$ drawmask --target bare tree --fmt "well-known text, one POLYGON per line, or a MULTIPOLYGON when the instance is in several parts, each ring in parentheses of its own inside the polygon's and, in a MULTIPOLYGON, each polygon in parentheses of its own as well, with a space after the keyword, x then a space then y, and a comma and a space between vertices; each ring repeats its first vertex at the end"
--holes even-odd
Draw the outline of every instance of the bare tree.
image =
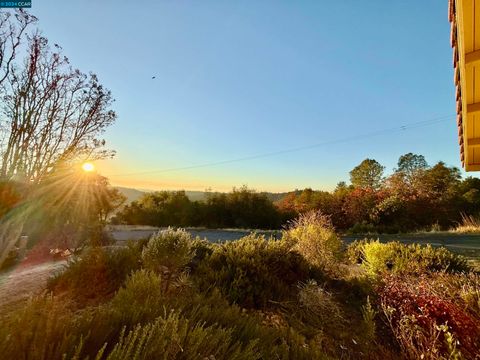
POLYGON ((110 108, 113 100, 109 91, 103 88, 95 74, 87 75, 71 67, 68 58, 62 55, 60 46, 55 45, 53 52, 49 47, 47 39, 35 33, 28 41, 28 57, 21 66, 12 66, 0 90, 3 104, 0 115, 0 125, 6 140, 0 146, 1 159, 0 176, 4 178, 18 177, 30 182, 37 183, 49 172, 53 171, 56 166, 81 159, 97 159, 114 155, 103 148, 105 142, 97 137, 115 121, 116 115, 110 108))
POLYGON ((37 18, 20 9, 15 12, 5 11, 0 11, 0 85, 5 81, 9 74, 25 35, 31 25, 37 23, 37 18))
MULTIPOLYGON (((111 108, 113 101, 111 93, 100 84, 96 75, 83 73, 71 66, 68 58, 62 55, 62 49, 57 45, 49 46, 48 40, 37 31, 33 29, 38 19, 24 11, 0 11, 0 182, 9 183, 20 183, 27 189, 23 195, 23 199, 0 218, 0 264, 23 232, 25 223, 37 213, 42 203, 47 204, 45 197, 55 195, 48 189, 59 186, 46 181, 75 162, 110 157, 115 153, 105 149, 105 141, 100 138, 105 129, 115 121, 116 115, 111 108), (38 195, 45 192, 45 196, 38 195)), ((57 200, 68 206, 69 196, 57 200)), ((72 186, 67 177, 66 187, 72 186)))

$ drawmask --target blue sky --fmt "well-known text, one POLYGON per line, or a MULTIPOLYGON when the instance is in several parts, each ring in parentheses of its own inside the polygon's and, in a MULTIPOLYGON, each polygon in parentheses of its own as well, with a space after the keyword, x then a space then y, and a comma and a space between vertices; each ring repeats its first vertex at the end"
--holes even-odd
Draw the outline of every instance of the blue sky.
POLYGON ((84 71, 94 71, 114 95, 118 121, 104 134, 109 146, 117 151, 117 158, 97 164, 98 171, 110 177, 113 184, 150 189, 226 190, 244 184, 259 190, 282 191, 298 188, 332 189, 338 181, 348 180, 348 172, 365 158, 374 158, 391 170, 400 155, 409 152, 424 154, 430 163, 442 160, 451 165, 460 166, 456 131, 453 77, 446 0, 398 1, 373 0, 305 1, 150 1, 72 0, 61 3, 51 0, 33 1, 32 13, 39 17, 41 30, 52 42, 60 44, 74 65, 84 71), (431 119, 449 115, 449 120, 430 126, 387 133, 383 135, 246 161, 186 170, 121 176, 127 174, 189 166, 240 158, 351 137, 431 119))

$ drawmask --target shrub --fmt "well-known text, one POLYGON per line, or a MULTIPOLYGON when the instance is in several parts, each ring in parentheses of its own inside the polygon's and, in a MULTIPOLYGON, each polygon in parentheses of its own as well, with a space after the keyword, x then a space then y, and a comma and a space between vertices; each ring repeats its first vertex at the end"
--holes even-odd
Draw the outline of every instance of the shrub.
POLYGON ((231 301, 245 307, 265 307, 271 299, 276 301, 290 297, 294 288, 299 281, 304 281, 309 278, 309 266, 300 254, 292 250, 286 242, 268 240, 263 236, 252 234, 237 241, 215 246, 213 253, 202 262, 194 275, 201 288, 207 289, 213 286, 217 286, 223 295, 231 301))
POLYGON ((10 316, 2 318, 2 325, 0 328, 0 352, 3 359, 25 359, 40 360, 55 359, 70 358, 75 354, 77 344, 81 341, 81 336, 78 332, 72 331, 72 314, 67 308, 65 303, 57 301, 51 296, 38 296, 30 300, 21 308, 8 315, 10 316))
POLYGON ((109 306, 113 311, 117 312, 118 316, 122 318, 121 323, 135 324, 146 321, 150 321, 157 317, 162 308, 165 303, 165 296, 162 290, 160 277, 152 272, 142 269, 131 274, 127 279, 124 286, 120 288, 111 301, 109 306))
POLYGON ((427 269, 428 271, 467 272, 471 270, 467 263, 466 259, 460 255, 455 254, 444 247, 435 248, 430 245, 422 246, 418 244, 412 244, 408 246, 409 257, 421 269, 427 269))
POLYGON ((480 275, 472 272, 466 274, 460 273, 454 273, 440 272, 428 277, 428 281, 424 281, 428 285, 430 290, 439 296, 454 302, 478 318, 480 318, 480 275))
POLYGON ((333 296, 323 287, 318 285, 316 281, 310 280, 303 284, 299 285, 298 301, 296 305, 298 309, 297 315, 299 315, 303 322, 312 324, 319 329, 331 326, 338 326, 344 323, 343 315, 333 296))
POLYGON ((126 247, 108 248, 91 248, 86 250, 79 256, 70 261, 65 270, 50 279, 47 288, 57 294, 64 293, 81 306, 110 297, 122 284, 128 275, 133 271, 140 268, 140 260, 141 248, 133 243, 126 247))
POLYGON ((342 241, 335 232, 328 217, 318 212, 310 212, 300 216, 297 220, 292 222, 287 230, 283 232, 282 240, 293 245, 293 249, 300 253, 311 265, 335 275, 338 270, 338 262, 341 258, 343 247, 342 241))
POLYGON ((364 260, 362 264, 368 275, 377 275, 384 272, 389 271, 396 273, 400 272, 415 273, 419 274, 425 272, 439 271, 458 272, 465 272, 470 270, 465 259, 461 256, 452 253, 445 248, 434 248, 430 245, 422 246, 418 244, 405 245, 398 242, 391 242, 383 244, 378 241, 374 241, 360 245, 363 249, 364 260))
POLYGON ((462 299, 468 309, 479 317, 480 317, 480 275, 471 273, 466 276, 457 276, 457 279, 462 279, 458 283, 461 287, 459 292, 462 299))
MULTIPOLYGON (((214 326, 206 326, 201 323, 192 323, 188 320, 181 317, 174 311, 164 318, 160 317, 153 323, 144 325, 139 325, 125 335, 125 327, 118 341, 106 358, 107 360, 148 359, 236 359, 260 359, 260 353, 256 350, 257 342, 253 341, 245 346, 232 338, 231 331, 214 326)), ((100 358, 103 354, 103 349, 98 353, 100 358)))
POLYGON ((197 238, 193 240, 191 246, 194 253, 195 254, 191 261, 188 265, 193 272, 197 268, 200 263, 207 257, 212 254, 216 245, 204 239, 201 239, 197 237, 197 238))
POLYGON ((168 291, 172 282, 178 280, 182 272, 186 270, 187 265, 191 263, 195 255, 195 251, 193 247, 193 240, 191 235, 182 229, 174 230, 170 228, 159 232, 151 237, 148 243, 142 253, 143 262, 146 267, 161 275, 163 282, 165 291, 168 291))
MULTIPOLYGON (((206 325, 204 321, 191 321, 183 317, 176 311, 167 311, 161 308, 153 308, 160 314, 139 323, 131 323, 134 319, 130 316, 120 319, 117 308, 104 305, 77 313, 71 312, 64 304, 49 296, 42 296, 32 300, 27 306, 10 315, 7 320, 3 319, 0 331, 0 349, 3 358, 12 359, 52 360, 93 358, 120 359, 149 359, 156 358, 173 359, 201 359, 205 358, 226 359, 259 359, 258 339, 254 338, 245 344, 232 336, 233 330, 216 324, 206 325)), ((125 307, 126 312, 134 312, 138 309, 125 307)), ((143 310, 147 309, 144 305, 143 310)))
POLYGON ((363 222, 359 223, 355 223, 352 227, 348 229, 348 233, 351 234, 375 234, 379 232, 377 227, 374 225, 369 223, 363 222))
POLYGON ((257 317, 243 310, 235 304, 230 305, 215 288, 207 294, 196 292, 193 288, 185 289, 172 296, 172 292, 166 294, 159 285, 161 279, 151 272, 141 270, 131 275, 123 287, 112 300, 111 304, 100 317, 96 319, 91 336, 86 344, 90 348, 99 349, 106 340, 110 344, 112 339, 101 334, 110 334, 126 325, 128 330, 132 330, 135 324, 146 324, 160 316, 164 317, 173 311, 194 324, 203 324, 208 327, 215 326, 230 331, 232 338, 240 342, 244 348, 254 342, 258 344, 256 348, 261 354, 263 359, 276 358, 283 358, 290 353, 299 355, 294 359, 304 359, 319 358, 319 349, 306 347, 304 338, 299 335, 292 329, 276 329, 263 326, 257 317))
POLYGON ((351 243, 347 246, 346 252, 346 256, 348 260, 351 264, 362 264, 365 259, 364 254, 364 249, 365 245, 375 240, 366 239, 368 238, 366 238, 361 240, 356 240, 351 243))
POLYGON ((142 253, 142 258, 145 266, 158 273, 168 271, 172 273, 176 273, 184 269, 192 260, 195 254, 192 247, 193 243, 192 235, 181 229, 175 230, 170 228, 159 232, 151 237, 148 243, 142 253))
POLYGON ((0 331, 0 351, 6 349, 7 358, 18 359, 26 358, 31 359, 95 358, 100 354, 105 358, 115 359, 134 358, 131 351, 141 359, 152 358, 152 350, 171 359, 202 359, 208 356, 218 359, 241 358, 284 359, 319 359, 323 357, 319 345, 308 341, 292 328, 277 329, 262 325, 254 313, 246 312, 236 305, 230 305, 216 290, 204 295, 191 288, 175 293, 166 293, 162 290, 160 277, 151 271, 141 270, 132 274, 111 301, 98 306, 73 312, 50 297, 42 297, 29 307, 28 311, 22 310, 20 320, 4 323, 0 331), (179 347, 184 350, 178 352, 179 347))
POLYGON ((465 358, 473 359, 480 351, 480 320, 467 312, 464 307, 460 306, 453 301, 438 294, 431 288, 429 276, 417 278, 403 275, 401 278, 397 276, 387 276, 379 290, 380 300, 385 315, 397 340, 406 354, 411 357, 429 351, 437 358, 446 357, 452 349, 448 342, 448 338, 454 338, 458 344, 458 349, 465 358))
POLYGON ((370 301, 370 297, 367 297, 367 301, 366 301, 365 305, 363 305, 361 309, 362 311, 362 317, 364 322, 365 332, 366 337, 370 340, 374 340, 376 331, 376 327, 375 318, 377 314, 376 310, 375 310, 370 301))
POLYGON ((368 275, 375 275, 389 270, 394 271, 401 269, 404 265, 404 258, 401 253, 402 248, 401 244, 392 242, 383 244, 378 241, 379 240, 368 243, 366 243, 362 246, 363 250, 363 260, 362 264, 368 275))

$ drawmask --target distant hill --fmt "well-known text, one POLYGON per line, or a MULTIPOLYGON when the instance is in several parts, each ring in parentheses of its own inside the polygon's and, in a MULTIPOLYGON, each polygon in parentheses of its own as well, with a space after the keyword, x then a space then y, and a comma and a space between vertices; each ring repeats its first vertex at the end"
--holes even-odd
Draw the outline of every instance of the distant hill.
POLYGON ((269 200, 273 202, 276 202, 282 199, 291 192, 275 193, 265 192, 261 192, 266 195, 269 200))
POLYGON ((201 201, 205 200, 206 196, 206 192, 202 191, 185 191, 186 194, 188 198, 192 201, 201 201))
MULTIPOLYGON (((114 187, 117 189, 127 198, 126 203, 127 204, 137 200, 144 194, 150 192, 154 192, 149 190, 140 190, 132 188, 122 187, 114 187)), ((205 200, 207 192, 203 191, 185 191, 188 198, 192 201, 201 201, 205 200)), ((270 201, 275 202, 281 199, 286 196, 288 192, 283 193, 279 193, 261 192, 266 195, 270 201)))
POLYGON ((135 189, 132 188, 120 187, 117 186, 116 189, 120 191, 126 198, 127 199, 125 203, 127 204, 140 198, 145 192, 135 189))
MULTIPOLYGON (((127 204, 137 200, 143 195, 146 193, 153 192, 153 190, 140 190, 132 188, 122 187, 116 186, 118 187, 114 187, 117 189, 127 198, 126 202, 127 204)), ((191 201, 201 201, 205 199, 206 195, 206 193, 202 191, 185 191, 186 195, 188 196, 191 201)))

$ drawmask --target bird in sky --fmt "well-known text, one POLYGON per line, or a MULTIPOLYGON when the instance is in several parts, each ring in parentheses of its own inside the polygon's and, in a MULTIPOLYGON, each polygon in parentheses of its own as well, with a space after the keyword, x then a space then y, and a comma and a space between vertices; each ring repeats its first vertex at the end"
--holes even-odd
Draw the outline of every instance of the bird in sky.
POLYGON ((156 77, 157 76, 152 76, 152 79, 155 79, 156 77))

